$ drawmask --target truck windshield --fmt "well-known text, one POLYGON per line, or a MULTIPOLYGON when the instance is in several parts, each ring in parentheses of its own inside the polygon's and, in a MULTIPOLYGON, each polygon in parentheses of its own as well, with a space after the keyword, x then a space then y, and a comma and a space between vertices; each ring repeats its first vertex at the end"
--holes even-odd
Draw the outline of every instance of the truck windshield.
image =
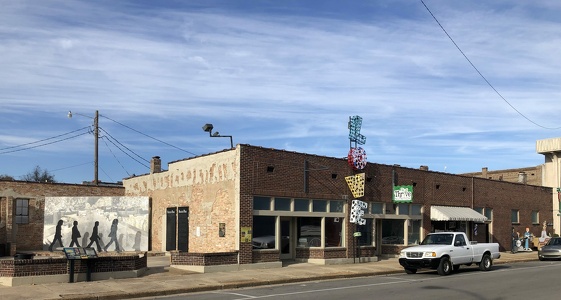
POLYGON ((422 241, 421 245, 429 245, 433 244, 446 245, 451 245, 453 240, 454 235, 452 234, 430 234, 422 241))

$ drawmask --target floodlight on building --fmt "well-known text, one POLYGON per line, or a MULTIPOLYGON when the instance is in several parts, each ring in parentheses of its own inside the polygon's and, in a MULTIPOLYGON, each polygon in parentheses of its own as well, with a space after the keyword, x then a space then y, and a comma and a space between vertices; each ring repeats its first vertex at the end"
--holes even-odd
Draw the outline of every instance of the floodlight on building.
POLYGON ((226 137, 230 138, 230 139, 231 148, 235 148, 233 146, 233 137, 230 135, 220 135, 219 132, 212 133, 213 128, 214 128, 212 124, 208 123, 202 127, 203 131, 208 132, 210 137, 226 137))

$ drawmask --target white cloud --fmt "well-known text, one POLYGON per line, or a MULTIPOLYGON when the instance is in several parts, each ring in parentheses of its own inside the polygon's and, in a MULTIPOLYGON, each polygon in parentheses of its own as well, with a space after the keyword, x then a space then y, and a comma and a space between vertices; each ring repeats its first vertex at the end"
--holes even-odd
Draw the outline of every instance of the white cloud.
MULTIPOLYGON (((477 73, 422 6, 408 2, 379 3, 333 11, 325 7, 264 7, 254 10, 235 9, 230 2, 202 3, 184 3, 175 8, 164 7, 165 3, 151 4, 76 1, 12 2, 0 12, 0 33, 3 37, 0 76, 0 118, 15 120, 3 126, 0 148, 14 144, 21 138, 38 139, 74 129, 76 123, 47 127, 45 122, 60 122, 55 118, 43 119, 43 113, 63 114, 69 110, 92 114, 95 110, 140 130, 200 154, 217 149, 228 141, 210 140, 199 127, 211 121, 221 133, 234 135, 234 141, 338 157, 346 155, 348 144, 346 123, 350 114, 364 117, 362 133, 367 136, 366 149, 375 153, 372 160, 396 162, 414 160, 418 164, 448 165, 448 170, 472 171, 479 158, 496 156, 516 145, 530 143, 529 149, 518 147, 517 153, 541 161, 541 157, 532 153, 533 137, 557 135, 527 121, 524 116, 545 127, 558 127, 561 59, 559 55, 561 22, 555 17, 561 8, 549 2, 522 2, 505 0, 491 3, 434 1, 426 2, 460 48, 509 103, 500 98, 477 73), (454 154, 469 162, 462 166, 438 161, 454 154), (38 112, 37 117, 29 118, 29 112, 38 112)), ((148 143, 131 131, 119 137, 150 156, 171 150, 152 140, 148 143)), ((49 149, 66 152, 69 147, 63 143, 49 149)), ((80 152, 89 153, 91 146, 85 141, 80 152)), ((170 153, 176 160, 186 153, 170 153)), ((124 129, 113 123, 115 131, 124 129)), ((3 155, 0 162, 10 158, 3 155)))

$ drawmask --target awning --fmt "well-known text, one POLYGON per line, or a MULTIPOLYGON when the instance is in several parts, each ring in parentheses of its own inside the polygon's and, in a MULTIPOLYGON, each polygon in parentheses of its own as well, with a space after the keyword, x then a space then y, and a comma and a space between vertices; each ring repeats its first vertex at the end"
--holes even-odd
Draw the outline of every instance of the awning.
POLYGON ((431 206, 431 212, 430 216, 432 221, 466 221, 483 222, 487 221, 487 217, 468 207, 462 207, 440 206, 431 206))

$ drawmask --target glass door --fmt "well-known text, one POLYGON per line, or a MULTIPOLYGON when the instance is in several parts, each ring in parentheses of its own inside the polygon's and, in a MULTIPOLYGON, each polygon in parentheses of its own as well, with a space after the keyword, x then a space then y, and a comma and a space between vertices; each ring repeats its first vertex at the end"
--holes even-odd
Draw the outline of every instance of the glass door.
POLYGON ((280 260, 289 259, 294 259, 294 254, 293 256, 294 250, 294 233, 293 235, 294 229, 293 222, 294 219, 290 217, 280 217, 280 243, 279 247, 280 251, 280 260))

